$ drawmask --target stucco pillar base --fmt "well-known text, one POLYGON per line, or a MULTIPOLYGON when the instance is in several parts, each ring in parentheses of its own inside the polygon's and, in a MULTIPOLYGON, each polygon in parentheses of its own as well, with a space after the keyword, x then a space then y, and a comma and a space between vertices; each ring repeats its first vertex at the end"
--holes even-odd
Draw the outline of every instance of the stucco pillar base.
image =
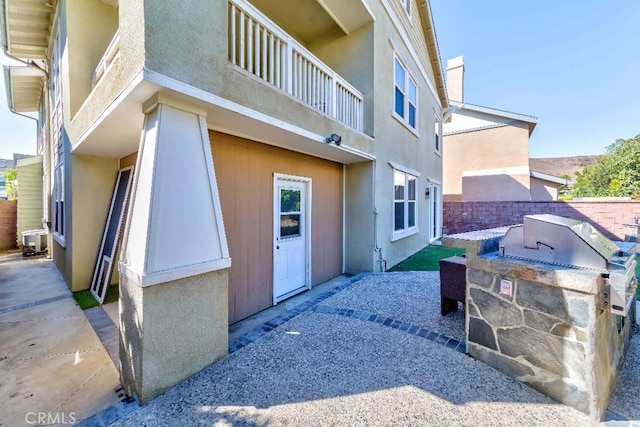
POLYGON ((121 380, 127 394, 134 397, 143 405, 173 386, 227 355, 228 347, 228 275, 226 269, 143 287, 124 274, 120 274, 120 346, 121 380))

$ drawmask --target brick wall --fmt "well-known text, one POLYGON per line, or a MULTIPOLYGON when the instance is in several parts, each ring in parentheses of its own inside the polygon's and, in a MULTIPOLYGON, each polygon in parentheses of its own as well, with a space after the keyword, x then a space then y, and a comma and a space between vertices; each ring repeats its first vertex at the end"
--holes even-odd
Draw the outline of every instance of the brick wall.
POLYGON ((443 234, 451 234, 522 223, 522 215, 547 213, 575 219, 588 221, 608 237, 615 240, 623 240, 625 233, 625 224, 632 224, 636 215, 640 216, 640 201, 568 202, 553 201, 549 202, 444 202, 443 223, 443 234))
POLYGON ((0 250, 11 249, 16 247, 16 237, 17 215, 17 205, 16 201, 0 200, 0 250))

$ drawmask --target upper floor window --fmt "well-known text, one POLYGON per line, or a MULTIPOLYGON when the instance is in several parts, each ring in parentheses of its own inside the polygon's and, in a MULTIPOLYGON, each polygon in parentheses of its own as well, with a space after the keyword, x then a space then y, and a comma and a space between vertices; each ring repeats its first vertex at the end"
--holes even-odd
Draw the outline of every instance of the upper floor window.
POLYGON ((395 85, 394 90, 394 112, 413 129, 417 129, 417 97, 418 93, 416 83, 407 71, 403 64, 395 57, 394 78, 395 85))
POLYGON ((435 146, 434 148, 436 153, 440 153, 441 151, 442 140, 441 135, 441 123, 440 119, 436 114, 435 119, 435 146))
POLYGON ((402 6, 408 17, 411 17, 411 0, 399 0, 402 6))

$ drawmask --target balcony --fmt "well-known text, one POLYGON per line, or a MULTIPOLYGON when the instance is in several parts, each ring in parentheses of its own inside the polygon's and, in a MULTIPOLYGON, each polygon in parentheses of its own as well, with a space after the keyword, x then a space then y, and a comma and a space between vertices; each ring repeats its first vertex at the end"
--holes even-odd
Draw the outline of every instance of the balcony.
POLYGON ((98 63, 91 77, 92 88, 98 85, 102 79, 116 62, 120 56, 119 39, 119 32, 116 31, 104 54, 98 63))
POLYGON ((243 0, 230 0, 229 5, 229 61, 249 73, 298 99, 313 108, 359 131, 363 131, 363 97, 361 93, 253 6, 243 0))

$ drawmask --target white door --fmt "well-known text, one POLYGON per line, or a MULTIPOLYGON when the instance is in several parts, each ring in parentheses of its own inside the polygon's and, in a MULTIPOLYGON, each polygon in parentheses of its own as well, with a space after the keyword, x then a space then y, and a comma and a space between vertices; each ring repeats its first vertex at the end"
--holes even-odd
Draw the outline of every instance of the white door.
POLYGON ((276 174, 274 182, 274 304, 298 293, 310 288, 310 271, 309 264, 310 242, 310 179, 276 174))

